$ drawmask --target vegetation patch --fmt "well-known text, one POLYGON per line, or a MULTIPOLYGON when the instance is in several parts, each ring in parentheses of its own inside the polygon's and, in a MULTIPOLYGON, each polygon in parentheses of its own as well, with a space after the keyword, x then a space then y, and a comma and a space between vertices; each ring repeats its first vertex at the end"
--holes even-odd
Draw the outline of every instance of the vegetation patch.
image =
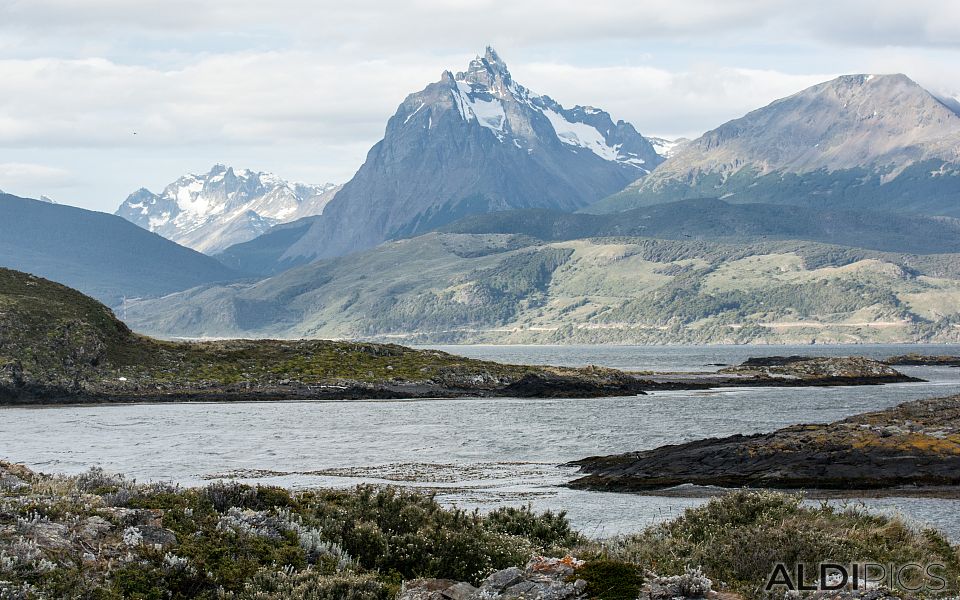
MULTIPOLYGON (((701 507, 687 510, 680 518, 637 534, 607 543, 603 550, 612 558, 642 565, 661 573, 678 573, 691 566, 701 567, 708 576, 749 597, 763 597, 765 585, 777 561, 792 566, 803 563, 807 574, 816 574, 819 562, 847 564, 855 562, 874 562, 882 564, 942 564, 947 586, 939 595, 955 594, 960 582, 960 553, 935 531, 915 528, 898 519, 869 514, 855 507, 835 508, 824 504, 815 508, 802 505, 800 496, 771 492, 741 492, 713 499, 701 507)), ((781 596, 785 590, 779 588, 776 593, 781 596)))
POLYGON ((279 488, 216 483, 204 488, 184 488, 163 484, 141 485, 96 469, 75 477, 46 477, 15 465, 0 462, 0 598, 82 598, 103 599, 202 598, 226 600, 322 599, 384 600, 395 597, 406 581, 439 580, 489 586, 492 577, 506 586, 518 580, 523 568, 568 569, 566 577, 590 598, 631 599, 647 594, 674 595, 720 588, 754 598, 764 597, 762 587, 775 563, 816 565, 819 561, 942 564, 949 593, 956 593, 960 576, 959 551, 936 532, 914 528, 895 518, 872 515, 855 508, 803 507, 800 497, 768 492, 738 492, 714 500, 671 521, 630 536, 605 541, 587 540, 572 530, 563 514, 535 513, 528 508, 503 508, 485 514, 441 507, 432 497, 390 487, 292 492, 279 488))

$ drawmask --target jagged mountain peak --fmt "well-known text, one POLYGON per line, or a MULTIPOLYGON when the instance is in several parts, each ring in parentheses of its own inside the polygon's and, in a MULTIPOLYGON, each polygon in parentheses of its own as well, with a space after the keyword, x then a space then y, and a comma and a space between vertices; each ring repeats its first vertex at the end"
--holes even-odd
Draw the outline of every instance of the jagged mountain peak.
POLYGON ((455 80, 484 85, 488 87, 494 87, 501 82, 505 87, 509 87, 512 77, 506 64, 491 46, 487 46, 484 56, 478 55, 469 63, 467 70, 456 74, 455 80))
POLYGON ((495 50, 491 45, 487 45, 485 48, 484 58, 489 64, 493 65, 497 65, 501 67, 506 72, 506 65, 495 50))
POLYGON ((408 97, 398 112, 403 126, 432 129, 440 106, 454 107, 463 121, 475 124, 493 134, 497 141, 531 155, 544 145, 578 153, 586 150, 603 160, 621 165, 635 178, 645 175, 662 160, 651 145, 628 123, 622 120, 614 121, 608 113, 594 106, 578 105, 568 109, 549 96, 535 93, 514 80, 506 64, 493 48, 488 46, 484 55, 478 55, 470 62, 467 70, 456 73, 445 71, 438 83, 408 97))

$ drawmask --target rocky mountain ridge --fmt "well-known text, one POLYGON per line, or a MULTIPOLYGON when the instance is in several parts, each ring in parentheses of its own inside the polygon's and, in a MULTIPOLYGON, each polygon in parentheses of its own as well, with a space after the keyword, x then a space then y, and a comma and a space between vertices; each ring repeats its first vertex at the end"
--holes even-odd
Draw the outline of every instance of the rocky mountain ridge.
POLYGON ((862 208, 960 216, 960 205, 955 201, 960 185, 960 115, 957 110, 903 74, 886 75, 847 75, 813 86, 729 122, 680 147, 656 172, 589 210, 606 212, 684 198, 720 197, 731 202, 771 202, 853 209, 862 208))

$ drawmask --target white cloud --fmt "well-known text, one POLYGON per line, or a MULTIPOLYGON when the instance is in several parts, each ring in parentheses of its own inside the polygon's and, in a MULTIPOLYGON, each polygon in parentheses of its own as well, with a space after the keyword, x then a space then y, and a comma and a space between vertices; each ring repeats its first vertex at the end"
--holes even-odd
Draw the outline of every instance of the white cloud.
POLYGON ((71 185, 74 181, 72 174, 67 170, 46 165, 30 163, 10 162, 0 162, 0 189, 10 193, 26 187, 62 188, 71 185))
POLYGON ((772 101, 833 77, 829 74, 792 75, 773 71, 725 67, 714 65, 695 65, 689 70, 675 72, 652 67, 577 67, 563 64, 537 63, 522 66, 523 78, 532 88, 552 96, 565 105, 588 104, 604 108, 615 118, 626 119, 647 135, 670 136, 695 136, 772 101))
MULTIPOLYGON (((104 59, 37 59, 0 61, 0 78, 17 93, 0 96, 0 147, 36 146, 141 148, 145 146, 248 145, 273 146, 309 140, 318 146, 377 141, 381 135, 387 119, 406 95, 437 79, 442 68, 464 68, 467 56, 451 58, 451 63, 370 61, 348 64, 325 62, 323 55, 300 52, 270 52, 206 56, 186 67, 167 70, 154 67, 121 65, 104 59)), ((790 75, 774 72, 704 65, 679 73, 652 67, 584 67, 545 62, 514 65, 516 79, 569 105, 579 103, 599 106, 647 131, 695 134, 769 101, 825 79, 827 75, 790 75)))
POLYGON ((439 70, 429 79, 423 66, 373 62, 345 65, 322 62, 322 57, 295 53, 271 53, 206 56, 183 68, 166 70, 154 67, 121 65, 101 58, 76 60, 51 58, 0 61, 0 77, 14 93, 0 96, 0 146, 117 146, 223 144, 281 144, 292 139, 314 139, 319 143, 345 143, 382 134, 386 115, 390 115, 406 94, 439 75, 439 70))
MULTIPOLYGON (((7 93, 0 95, 0 163, 57 164, 83 177, 64 190, 78 202, 106 209, 139 185, 161 186, 187 170, 200 170, 219 160, 309 181, 344 181, 357 168, 404 96, 437 79, 444 68, 458 70, 488 42, 498 47, 519 81, 566 104, 598 105, 649 135, 696 135, 760 106, 842 72, 905 72, 933 89, 960 92, 960 75, 955 74, 960 42, 960 5, 923 0, 905 3, 888 0, 812 0, 802 5, 782 0, 594 0, 589 3, 548 0, 412 0, 408 2, 307 0, 6 0, 0 2, 0 75, 7 93)), ((26 189, 43 191, 50 187, 37 180, 26 189)))
POLYGON ((744 32, 761 33, 774 42, 820 39, 843 45, 960 46, 960 6, 940 0, 811 0, 801 4, 780 0, 633 0, 594 0, 589 3, 549 0, 416 0, 397 2, 378 0, 274 0, 266 3, 259 0, 62 0, 7 0, 0 9, 0 28, 40 35, 61 35, 65 31, 88 37, 93 32, 116 36, 118 28, 137 34, 157 32, 179 36, 217 33, 256 36, 278 31, 297 37, 297 43, 335 44, 356 50, 419 47, 426 41, 433 46, 475 44, 491 39, 523 45, 546 42, 624 39, 676 39, 680 36, 738 37, 744 32))

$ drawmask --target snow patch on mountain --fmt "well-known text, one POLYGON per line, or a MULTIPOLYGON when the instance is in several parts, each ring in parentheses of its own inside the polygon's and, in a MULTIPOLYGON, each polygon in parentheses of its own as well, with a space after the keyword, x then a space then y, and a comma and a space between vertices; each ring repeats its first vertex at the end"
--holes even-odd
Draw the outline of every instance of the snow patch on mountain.
POLYGON ((605 138, 595 127, 582 123, 569 121, 562 115, 549 108, 545 108, 541 111, 551 123, 558 138, 563 143, 588 149, 604 159, 610 161, 614 161, 619 159, 618 149, 607 145, 605 138))
POLYGON ((501 141, 506 123, 506 114, 501 100, 494 97, 485 89, 479 93, 474 93, 472 84, 464 81, 457 81, 457 87, 454 95, 461 117, 468 121, 474 119, 482 126, 494 132, 501 141), (488 100, 483 96, 489 96, 488 100))
POLYGON ((658 155, 664 158, 668 158, 675 154, 684 144, 690 141, 688 138, 679 138, 672 140, 654 137, 647 137, 648 141, 652 144, 658 155))
MULTIPOLYGON (((644 158, 623 148, 623 144, 612 139, 613 122, 603 110, 590 106, 578 106, 568 110, 548 96, 538 94, 515 82, 503 62, 492 49, 488 48, 485 56, 478 56, 470 62, 467 71, 455 74, 452 90, 453 100, 461 117, 466 121, 474 121, 494 134, 501 143, 511 143, 518 148, 526 148, 531 151, 530 144, 524 143, 533 131, 513 131, 511 127, 511 105, 525 107, 542 114, 550 124, 557 139, 565 145, 588 150, 604 160, 631 166, 646 173, 652 168, 644 158)), ((405 118, 404 125, 419 111, 419 107, 405 118)))

